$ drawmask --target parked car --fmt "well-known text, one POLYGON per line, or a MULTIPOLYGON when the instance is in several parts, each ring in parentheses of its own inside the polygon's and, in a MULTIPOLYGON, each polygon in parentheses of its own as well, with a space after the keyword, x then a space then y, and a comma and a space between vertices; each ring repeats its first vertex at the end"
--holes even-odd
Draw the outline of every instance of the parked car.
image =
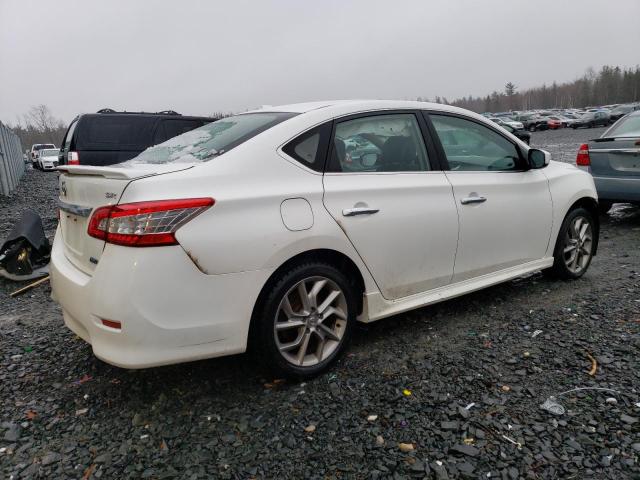
POLYGON ((37 167, 42 170, 54 170, 58 165, 58 161, 59 149, 40 149, 37 159, 37 167))
POLYGON ((525 113, 515 117, 515 120, 521 122, 526 130, 533 132, 539 130, 548 130, 548 125, 546 119, 542 117, 536 113, 525 113))
POLYGON ((640 104, 625 104, 617 107, 612 110, 610 115, 611 121, 617 121, 625 115, 634 111, 640 110, 640 104))
POLYGON ((216 120, 212 118, 181 115, 173 111, 165 111, 156 113, 134 112, 119 112, 109 109, 104 109, 94 114, 83 114, 76 117, 71 123, 66 131, 59 157, 59 164, 104 166, 124 162, 134 157, 147 148, 216 120))
POLYGON ((593 175, 598 194, 601 213, 609 212, 613 203, 620 202, 628 202, 640 205, 640 110, 628 114, 603 133, 601 137, 581 146, 577 155, 576 164, 593 175))
POLYGON ((588 111, 571 125, 571 128, 576 129, 582 127, 591 128, 599 126, 606 126, 611 124, 610 116, 607 112, 603 111, 598 111, 592 112, 588 111))
POLYGON ((309 377, 326 369, 345 351, 356 321, 370 322, 505 281, 541 269, 566 280, 580 278, 587 270, 598 243, 597 197, 592 177, 569 164, 550 161, 549 153, 528 146, 479 114, 451 106, 399 101, 337 101, 271 107, 222 119, 151 148, 119 167, 62 166, 60 178, 60 219, 51 254, 52 295, 61 305, 66 326, 92 345, 95 355, 109 363, 128 368, 140 368, 239 353, 250 348, 279 375, 309 377), (347 163, 346 147, 359 136, 382 148, 347 163))
POLYGON ((37 168, 37 157, 39 150, 44 149, 52 149, 56 148, 54 144, 48 143, 44 143, 46 144, 33 144, 30 151, 30 156, 33 168, 37 168))
POLYGON ((530 142, 531 134, 522 127, 522 123, 518 122, 521 126, 520 128, 516 128, 512 126, 513 122, 505 122, 502 118, 490 118, 490 120, 496 123, 509 132, 518 138, 523 141, 528 145, 530 142))
POLYGON ((552 115, 550 116, 544 117, 547 123, 548 130, 549 129, 554 130, 559 129, 563 127, 563 124, 559 117, 552 115))

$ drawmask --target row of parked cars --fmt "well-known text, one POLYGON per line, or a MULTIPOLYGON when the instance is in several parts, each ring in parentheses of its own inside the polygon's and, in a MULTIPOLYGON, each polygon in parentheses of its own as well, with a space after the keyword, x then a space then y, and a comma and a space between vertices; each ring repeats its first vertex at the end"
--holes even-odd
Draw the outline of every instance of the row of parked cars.
POLYGON ((640 102, 631 104, 612 105, 582 109, 563 109, 519 111, 492 113, 484 113, 484 115, 502 126, 507 125, 518 132, 517 136, 526 141, 526 136, 523 132, 532 132, 542 130, 552 130, 570 127, 574 129, 581 128, 589 128, 610 125, 627 114, 640 109, 640 102))

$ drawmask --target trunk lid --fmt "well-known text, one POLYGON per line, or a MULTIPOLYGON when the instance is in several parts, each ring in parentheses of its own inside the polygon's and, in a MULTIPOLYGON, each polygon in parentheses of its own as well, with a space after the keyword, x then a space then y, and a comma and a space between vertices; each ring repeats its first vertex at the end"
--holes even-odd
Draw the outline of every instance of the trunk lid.
POLYGON ((88 235, 87 230, 90 217, 95 209, 102 206, 117 204, 128 184, 136 179, 183 170, 193 166, 181 163, 180 165, 137 165, 133 168, 114 167, 70 166, 58 167, 61 174, 59 180, 60 233, 63 241, 65 255, 71 263, 86 274, 91 275, 99 261, 105 245, 104 241, 88 235))
POLYGON ((591 161, 591 171, 596 176, 611 176, 615 177, 626 176, 640 176, 640 138, 604 138, 592 141, 589 146, 589 153, 591 161))

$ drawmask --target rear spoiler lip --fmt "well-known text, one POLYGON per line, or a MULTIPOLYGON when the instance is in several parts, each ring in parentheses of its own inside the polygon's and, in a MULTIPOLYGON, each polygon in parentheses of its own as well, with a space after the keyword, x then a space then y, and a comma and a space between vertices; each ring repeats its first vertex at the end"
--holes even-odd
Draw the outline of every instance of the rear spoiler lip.
POLYGON ((132 168, 114 167, 85 166, 81 165, 68 165, 58 166, 55 170, 73 175, 86 175, 101 176, 107 178, 128 180, 132 180, 156 175, 166 173, 171 173, 189 169, 194 167, 194 164, 182 164, 180 168, 167 168, 170 164, 165 166, 161 165, 146 164, 132 168))

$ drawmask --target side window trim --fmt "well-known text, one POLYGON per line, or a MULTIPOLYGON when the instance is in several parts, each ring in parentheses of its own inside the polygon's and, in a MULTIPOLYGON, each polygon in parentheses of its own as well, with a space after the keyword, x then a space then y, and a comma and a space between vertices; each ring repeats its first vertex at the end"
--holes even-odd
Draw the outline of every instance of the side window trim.
POLYGON ((433 110, 421 110, 422 114, 429 128, 429 132, 434 139, 439 158, 444 169, 450 171, 450 166, 448 162, 446 154, 439 137, 431 120, 430 115, 436 115, 452 117, 472 122, 485 127, 499 135, 513 145, 519 156, 519 168, 514 170, 489 170, 485 171, 481 170, 473 171, 479 173, 487 172, 494 173, 520 173, 528 170, 524 153, 518 144, 514 142, 492 125, 482 123, 471 117, 452 112, 433 110))
POLYGON ((369 111, 351 114, 336 118, 332 122, 332 126, 329 138, 329 144, 326 152, 326 156, 323 173, 344 175, 345 174, 358 175, 381 174, 418 173, 426 173, 437 172, 443 169, 435 150, 435 142, 432 143, 431 138, 425 138, 425 132, 423 122, 423 118, 420 111, 415 109, 394 109, 390 110, 381 110, 369 111), (405 172, 337 172, 328 170, 329 166, 335 147, 333 140, 336 132, 336 128, 339 123, 362 118, 386 115, 398 115, 401 114, 410 114, 414 116, 419 127, 421 137, 427 153, 427 159, 430 168, 428 170, 405 172))

